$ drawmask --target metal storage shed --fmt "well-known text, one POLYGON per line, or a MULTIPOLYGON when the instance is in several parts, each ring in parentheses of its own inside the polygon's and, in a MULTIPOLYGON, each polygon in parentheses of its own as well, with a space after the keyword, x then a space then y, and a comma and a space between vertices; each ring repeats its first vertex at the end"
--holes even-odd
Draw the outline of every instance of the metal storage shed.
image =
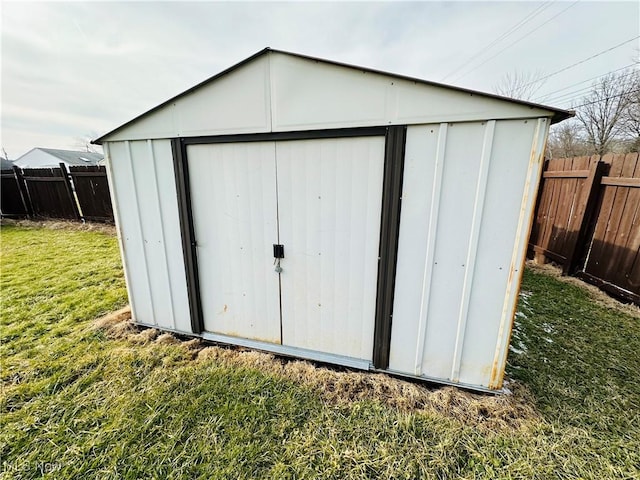
POLYGON ((310 359, 487 390, 501 389, 513 318, 549 125, 573 115, 568 111, 271 49, 264 50, 95 140, 104 146, 133 318, 136 323, 216 341, 310 359))

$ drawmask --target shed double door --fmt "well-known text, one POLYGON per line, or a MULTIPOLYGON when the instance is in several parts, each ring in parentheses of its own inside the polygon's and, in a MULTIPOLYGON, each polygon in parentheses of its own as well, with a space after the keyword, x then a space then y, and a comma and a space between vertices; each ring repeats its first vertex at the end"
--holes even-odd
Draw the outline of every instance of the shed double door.
POLYGON ((384 152, 384 137, 353 137, 328 139, 188 145, 187 152, 192 213, 196 241, 200 291, 205 331, 367 360, 372 358, 379 248, 384 152), (281 273, 276 272, 273 244, 284 245, 284 258, 280 261, 281 273))

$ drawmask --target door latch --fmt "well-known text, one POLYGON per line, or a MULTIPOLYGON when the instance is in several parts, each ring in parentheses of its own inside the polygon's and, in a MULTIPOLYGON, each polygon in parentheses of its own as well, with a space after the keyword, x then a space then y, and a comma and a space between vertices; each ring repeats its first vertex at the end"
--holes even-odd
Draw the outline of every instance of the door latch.
POLYGON ((284 246, 281 244, 273 244, 273 252, 274 258, 279 259, 284 258, 284 246))
POLYGON ((274 264, 276 265, 275 270, 278 274, 282 273, 282 269, 280 265, 280 259, 284 258, 284 246, 280 244, 273 244, 274 258, 274 264))

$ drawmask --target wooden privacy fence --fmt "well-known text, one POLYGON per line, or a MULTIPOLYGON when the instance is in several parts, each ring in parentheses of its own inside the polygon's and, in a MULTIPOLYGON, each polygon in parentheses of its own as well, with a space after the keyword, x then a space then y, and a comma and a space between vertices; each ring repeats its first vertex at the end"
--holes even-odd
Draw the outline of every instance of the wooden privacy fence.
POLYGON ((530 238, 530 254, 541 264, 549 259, 563 266, 563 273, 576 275, 616 295, 640 305, 640 162, 638 153, 627 154, 553 159, 546 163, 539 192, 534 224, 530 238))
POLYGON ((30 200, 32 212, 34 217, 42 217, 72 219, 80 219, 78 207, 73 195, 73 190, 64 164, 59 168, 48 168, 24 169, 19 173, 26 186, 27 194, 30 200))
POLYGON ((86 166, 72 167, 67 171, 65 164, 61 162, 59 167, 53 168, 21 169, 15 167, 11 170, 2 170, 2 198, 1 211, 3 217, 61 218, 63 219, 113 222, 113 216, 105 166, 86 166))
POLYGON ((30 215, 29 204, 28 200, 23 197, 23 190, 19 184, 17 176, 13 169, 0 170, 0 207, 3 217, 25 217, 30 215))
POLYGON ((113 213, 108 183, 106 174, 106 170, 104 166, 71 166, 69 170, 83 218, 92 221, 113 221, 113 213))

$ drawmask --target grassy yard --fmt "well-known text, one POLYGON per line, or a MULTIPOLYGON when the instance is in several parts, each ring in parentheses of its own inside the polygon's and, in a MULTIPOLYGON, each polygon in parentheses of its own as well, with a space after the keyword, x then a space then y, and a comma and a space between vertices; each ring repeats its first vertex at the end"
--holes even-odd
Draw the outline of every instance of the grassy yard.
MULTIPOLYGON (((102 233, 5 226, 1 230, 1 359, 0 478, 168 478, 338 478, 640 478, 640 318, 630 310, 597 300, 588 290, 531 270, 526 271, 508 366, 509 387, 518 393, 510 398, 453 393, 436 387, 406 386, 407 391, 419 391, 423 400, 407 404, 380 395, 358 396, 352 401, 337 401, 323 385, 285 374, 292 369, 280 361, 280 370, 229 360, 234 352, 208 348, 196 355, 189 347, 144 332, 118 336, 106 329, 96 329, 94 319, 125 305, 126 297, 116 238, 102 233), (498 421, 490 421, 492 407, 508 406, 498 421), (474 419, 464 401, 484 404, 474 419), (436 399, 446 399, 438 409, 436 399)), ((328 378, 360 379, 369 390, 367 379, 375 375, 321 371, 328 378)))

